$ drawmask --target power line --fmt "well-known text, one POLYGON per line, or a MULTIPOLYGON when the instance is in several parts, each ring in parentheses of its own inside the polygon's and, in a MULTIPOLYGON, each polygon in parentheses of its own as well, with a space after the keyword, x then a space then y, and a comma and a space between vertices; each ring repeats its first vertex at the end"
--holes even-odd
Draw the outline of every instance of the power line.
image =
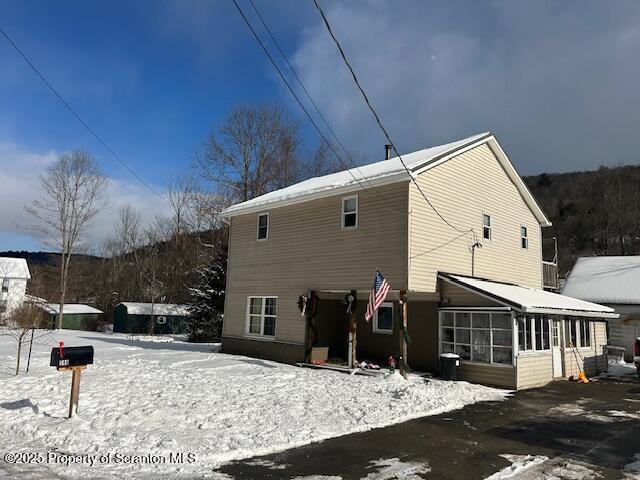
MULTIPOLYGON (((232 0, 236 8, 253 35, 255 39, 259 44, 275 69, 286 86, 315 129, 340 163, 346 170, 361 188, 368 192, 376 194, 378 193, 366 187, 354 174, 351 169, 342 159, 331 142, 329 142, 327 138, 300 99, 265 45, 251 24, 236 0, 232 0)), ((396 213, 398 211, 390 207, 384 202, 384 207, 396 213)), ((368 181, 363 174, 363 180, 368 181)))
POLYGON ((134 171, 127 163, 123 161, 111 147, 84 121, 76 111, 62 96, 53 86, 33 63, 4 30, 0 26, 0 32, 10 44, 49 89, 75 117, 96 140, 124 167, 139 181, 144 185, 152 192, 164 201, 168 203, 166 199, 147 182, 134 171))
MULTIPOLYGON (((314 100, 312 96, 300 78, 295 68, 291 64, 283 50, 264 19, 256 5, 254 0, 249 0, 257 16, 273 42, 309 101, 322 121, 333 137, 340 148, 341 148, 350 164, 353 164, 353 168, 361 175, 363 180, 371 187, 373 192, 376 188, 372 183, 362 172, 359 167, 352 158, 350 153, 341 141, 314 100)), ((378 195, 386 202, 390 203, 385 195, 381 193, 378 195)), ((395 210, 389 207, 390 210, 395 210)), ((346 165, 341 162, 343 166, 346 165)))
POLYGON ((473 229, 464 231, 451 224, 435 207, 426 195, 418 183, 413 177, 410 170, 406 165, 402 157, 381 121, 379 116, 373 107, 368 97, 360 83, 355 72, 347 58, 345 53, 340 43, 336 37, 331 27, 325 14, 317 0, 313 0, 316 7, 320 14, 329 33, 337 47, 342 58, 349 70, 357 87, 361 93, 368 107, 386 138, 398 157, 402 165, 408 174, 410 179, 435 213, 441 218, 443 222, 456 231, 464 233, 473 232, 473 229))

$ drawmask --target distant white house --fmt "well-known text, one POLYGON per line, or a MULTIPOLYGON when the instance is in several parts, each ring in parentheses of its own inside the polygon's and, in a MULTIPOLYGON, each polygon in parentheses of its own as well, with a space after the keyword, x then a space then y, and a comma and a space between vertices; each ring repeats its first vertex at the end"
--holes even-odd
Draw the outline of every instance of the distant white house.
POLYGON ((624 347, 626 360, 631 361, 633 357, 633 344, 636 338, 640 336, 640 256, 600 256, 596 257, 580 257, 569 274, 561 294, 568 296, 610 306, 621 316, 617 319, 610 319, 608 323, 609 329, 609 345, 613 346, 624 347))
POLYGON ((21 305, 25 298, 27 281, 31 278, 26 259, 22 258, 18 258, 0 257, 0 320, 9 316, 14 309, 21 305))

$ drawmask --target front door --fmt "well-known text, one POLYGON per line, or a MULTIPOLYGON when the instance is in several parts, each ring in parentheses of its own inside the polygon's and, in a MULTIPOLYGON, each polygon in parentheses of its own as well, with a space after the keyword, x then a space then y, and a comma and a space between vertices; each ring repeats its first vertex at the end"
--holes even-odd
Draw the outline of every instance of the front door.
POLYGON ((562 344, 561 337, 562 331, 561 324, 560 320, 554 319, 551 320, 552 336, 552 346, 553 368, 553 374, 554 378, 563 377, 563 365, 562 350, 561 346, 562 344))

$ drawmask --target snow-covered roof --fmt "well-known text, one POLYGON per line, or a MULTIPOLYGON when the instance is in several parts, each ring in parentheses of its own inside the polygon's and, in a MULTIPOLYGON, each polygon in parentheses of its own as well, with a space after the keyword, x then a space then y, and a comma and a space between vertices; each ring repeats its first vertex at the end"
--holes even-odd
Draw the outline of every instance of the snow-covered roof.
MULTIPOLYGON (((101 314, 104 313, 100 310, 85 304, 64 304, 63 310, 63 314, 101 314)), ((59 304, 51 303, 46 303, 43 307, 46 311, 52 314, 59 314, 59 304)))
POLYGON ((489 131, 464 139, 402 155, 402 160, 412 175, 408 174, 399 157, 393 158, 335 173, 306 180, 282 189, 277 190, 229 207, 221 213, 226 218, 241 214, 255 212, 270 208, 298 203, 314 199, 358 190, 364 185, 369 188, 396 182, 405 181, 467 150, 483 143, 488 143, 538 220, 541 225, 548 226, 549 222, 493 135, 489 131))
MULTIPOLYGON (((180 316, 188 316, 189 314, 188 309, 186 305, 159 303, 155 303, 153 306, 153 315, 180 316)), ((151 309, 152 305, 151 303, 129 302, 123 302, 119 304, 126 306, 128 314, 135 315, 151 315, 151 309)))
POLYGON ((26 259, 22 258, 0 257, 0 278, 29 279, 31 278, 26 259))
POLYGON ((576 298, 608 304, 640 304, 640 256, 601 256, 599 257, 582 257, 578 258, 563 287, 562 293, 576 298))
POLYGON ((554 314, 606 318, 619 318, 612 308, 563 295, 537 289, 460 275, 440 273, 438 277, 468 290, 524 313, 554 314))

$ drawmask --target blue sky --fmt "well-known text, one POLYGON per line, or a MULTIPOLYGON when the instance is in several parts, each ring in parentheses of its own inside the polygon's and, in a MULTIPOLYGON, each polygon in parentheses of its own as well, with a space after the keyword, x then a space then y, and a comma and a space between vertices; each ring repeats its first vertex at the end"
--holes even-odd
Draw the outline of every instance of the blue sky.
MULTIPOLYGON (((339 2, 321 2, 372 99, 402 152, 455 140, 485 130, 493 130, 522 174, 590 169, 606 164, 636 163, 640 159, 635 130, 640 122, 637 54, 640 49, 640 3, 635 1, 601 2, 510 1, 450 2, 375 1, 339 2)), ((190 168, 192 153, 231 106, 240 102, 268 101, 285 103, 301 124, 307 148, 314 148, 316 137, 237 14, 231 0, 187 1, 84 2, 14 1, 0 0, 0 24, 72 105, 138 174, 161 190, 169 180, 190 168)), ((43 245, 20 227, 26 221, 21 207, 35 197, 35 176, 61 152, 81 147, 94 155, 112 181, 112 208, 125 201, 133 203, 149 217, 162 212, 157 200, 139 184, 82 128, 1 37, 0 42, 0 175, 6 187, 0 192, 0 249, 36 249, 43 245)), ((259 8, 344 144, 373 161, 382 156, 384 140, 358 95, 310 0, 255 0, 259 8)), ((110 232, 113 208, 98 220, 90 240, 97 244, 110 232)), ((247 0, 240 3, 258 27, 247 0)))

